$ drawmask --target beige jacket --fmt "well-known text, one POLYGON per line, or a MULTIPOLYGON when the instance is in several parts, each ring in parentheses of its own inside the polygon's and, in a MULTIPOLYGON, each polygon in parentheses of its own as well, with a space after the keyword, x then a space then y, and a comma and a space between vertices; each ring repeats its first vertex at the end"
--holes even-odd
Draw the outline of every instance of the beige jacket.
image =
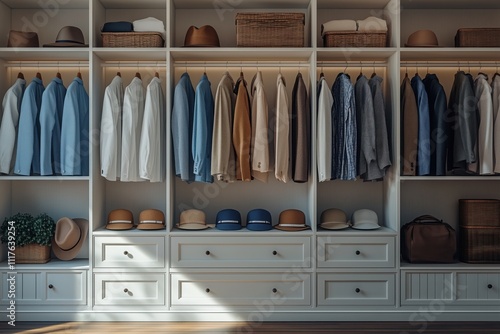
POLYGON ((252 129, 251 157, 252 169, 251 173, 254 178, 263 182, 267 183, 269 171, 270 171, 269 154, 268 125, 268 106, 262 79, 262 73, 259 71, 253 78, 251 87, 252 99, 252 113, 251 117, 252 129))

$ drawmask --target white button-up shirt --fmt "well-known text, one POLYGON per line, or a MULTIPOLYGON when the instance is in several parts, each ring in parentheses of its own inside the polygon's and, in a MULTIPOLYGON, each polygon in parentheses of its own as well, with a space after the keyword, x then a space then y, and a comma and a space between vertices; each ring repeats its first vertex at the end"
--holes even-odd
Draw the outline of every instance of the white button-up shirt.
POLYGON ((282 182, 287 182, 290 178, 290 117, 289 102, 284 79, 280 72, 277 79, 277 89, 276 112, 275 143, 275 177, 282 182))
POLYGON ((125 90, 123 108, 122 133, 121 162, 121 173, 120 177, 121 181, 144 181, 140 178, 139 171, 139 150, 140 136, 144 111, 145 94, 141 79, 135 76, 125 90))
POLYGON ((259 70, 252 81, 251 89, 252 99, 251 115, 252 127, 251 160, 251 171, 254 178, 263 182, 267 182, 268 178, 268 172, 270 171, 269 152, 268 127, 268 106, 262 79, 262 74, 259 70))
POLYGON ((317 158, 318 178, 319 182, 327 181, 331 179, 332 169, 332 117, 333 97, 331 91, 325 78, 321 77, 318 86, 320 93, 319 93, 317 110, 318 114, 317 121, 317 158))
POLYGON ((141 178, 154 182, 162 182, 165 171, 165 129, 164 125, 165 121, 165 107, 163 91, 161 85, 161 81, 158 77, 154 77, 147 87, 144 112, 139 148, 139 173, 141 178))
POLYGON ((120 162, 121 156, 121 143, 122 111, 124 94, 123 87, 123 82, 121 77, 117 75, 105 89, 102 111, 101 120, 100 146, 101 168, 101 175, 109 181, 116 181, 121 173, 121 166, 120 162))

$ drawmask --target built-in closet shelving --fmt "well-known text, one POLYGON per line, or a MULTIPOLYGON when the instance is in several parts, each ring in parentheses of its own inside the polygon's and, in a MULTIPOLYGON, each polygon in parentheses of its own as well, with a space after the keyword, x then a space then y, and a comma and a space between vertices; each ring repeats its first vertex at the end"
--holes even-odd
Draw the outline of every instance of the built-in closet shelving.
MULTIPOLYGON (((400 85, 405 74, 436 72, 449 95, 454 72, 460 68, 475 74, 480 68, 491 76, 500 64, 500 48, 454 48, 455 31, 462 27, 499 26, 500 4, 492 0, 245 0, 74 0, 70 1, 0 0, 0 96, 4 95, 21 69, 28 81, 40 71, 46 85, 58 70, 67 85, 79 70, 90 98, 90 175, 86 177, 32 176, 0 175, 0 218, 19 212, 46 212, 56 219, 64 216, 89 218, 88 241, 76 260, 65 262, 54 259, 44 265, 17 265, 26 297, 19 305, 18 320, 193 320, 193 311, 200 320, 242 320, 258 313, 264 320, 407 320, 417 311, 436 302, 445 303, 444 311, 434 315, 444 320, 462 319, 496 320, 500 303, 500 266, 459 263, 419 265, 400 262, 400 228, 418 215, 433 214, 458 228, 458 198, 500 198, 499 176, 433 176, 417 177, 400 175, 400 85), (242 71, 248 83, 257 71, 262 71, 270 111, 274 111, 277 73, 284 75, 290 97, 296 74, 301 73, 307 86, 311 109, 311 149, 309 177, 307 183, 282 183, 270 176, 267 185, 258 181, 212 184, 183 182, 174 175, 170 119, 175 85, 186 70, 195 88, 203 72, 209 77, 213 93, 226 70, 236 80, 242 71), (361 72, 369 78, 374 72, 382 77, 392 164, 382 182, 338 181, 318 182, 316 163, 317 80, 323 72, 330 88, 339 72, 348 72, 353 83, 361 72), (119 71, 125 87, 139 71, 145 87, 158 71, 165 97, 166 115, 166 174, 163 182, 110 182, 101 177, 99 137, 104 90, 119 71), (240 210, 243 220, 250 209, 261 208, 269 210, 276 225, 281 211, 291 208, 302 210, 311 229, 299 232, 269 231, 182 231, 174 227, 182 210, 188 208, 202 209, 207 214, 207 223, 214 223, 217 212, 228 207, 240 210), (235 14, 254 11, 298 12, 305 13, 304 48, 237 48, 235 14), (384 18, 388 24, 387 46, 379 48, 323 48, 321 23, 334 19, 363 19, 369 16, 384 18), (104 48, 99 30, 106 21, 129 21, 154 16, 165 23, 165 46, 156 48, 104 48), (82 29, 88 48, 6 48, 9 30, 37 29, 41 45, 54 42, 60 27, 74 25, 82 29), (167 229, 155 231, 113 231, 105 229, 108 212, 122 207, 133 211, 135 221, 143 209, 155 208, 165 212, 167 229), (377 230, 324 230, 317 227, 322 212, 329 208, 340 208, 350 216, 357 209, 367 208, 376 211, 381 228, 377 230), (220 48, 191 48, 182 46, 188 26, 212 25, 219 34, 220 48), (405 48, 407 37, 417 29, 433 29, 439 40, 438 48, 405 48), (46 287, 51 281, 77 287, 64 295, 46 287), (465 296, 457 292, 464 286, 475 292, 465 296), (496 288, 485 290, 486 281, 496 288), (271 304, 263 313, 261 306, 271 304)), ((0 283, 0 305, 7 305, 5 277, 0 283)), ((2 247, 2 261, 7 257, 2 247)))

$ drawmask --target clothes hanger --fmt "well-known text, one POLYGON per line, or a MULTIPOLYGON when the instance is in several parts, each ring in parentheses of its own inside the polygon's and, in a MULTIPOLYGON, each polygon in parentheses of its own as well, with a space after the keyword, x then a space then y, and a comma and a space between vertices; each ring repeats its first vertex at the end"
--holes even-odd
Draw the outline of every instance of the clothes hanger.
POLYGON ((158 66, 158 62, 157 64, 155 73, 155 77, 158 78, 159 78, 158 66))
POLYGON ((371 76, 371 78, 375 77, 377 75, 376 72, 375 65, 375 61, 373 64, 373 72, 371 76))
POLYGON ((363 75, 363 66, 361 61, 360 64, 360 72, 357 78, 358 81, 363 75))
POLYGON ((80 66, 79 67, 77 74, 77 76, 81 81, 82 79, 82 78, 80 66))
POLYGON ((24 74, 21 72, 19 72, 17 78, 22 79, 24 79, 24 74))
POLYGON ((36 78, 39 78, 37 79, 42 80, 42 76, 40 72, 39 71, 39 65, 37 69, 36 78))
POLYGON ((139 62, 137 62, 137 71, 135 75, 135 77, 141 79, 142 81, 141 73, 140 75, 139 68, 139 62))
POLYGON ((58 63, 58 70, 56 74, 56 76, 58 79, 62 79, 60 72, 59 65, 58 63))
POLYGON ((321 68, 320 76, 319 77, 320 79, 325 77, 323 70, 323 65, 321 68))

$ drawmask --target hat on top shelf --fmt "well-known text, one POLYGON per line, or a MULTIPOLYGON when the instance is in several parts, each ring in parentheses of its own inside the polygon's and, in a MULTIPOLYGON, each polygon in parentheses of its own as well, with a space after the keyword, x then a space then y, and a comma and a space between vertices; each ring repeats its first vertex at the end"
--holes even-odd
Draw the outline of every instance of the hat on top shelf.
POLYGON ((44 44, 43 47, 88 47, 88 44, 85 44, 84 36, 82 31, 78 27, 72 26, 66 26, 61 28, 54 43, 44 44))
POLYGON ((134 226, 133 220, 133 216, 132 212, 126 209, 117 209, 111 211, 108 215, 108 221, 105 227, 106 229, 115 230, 128 230, 133 228, 134 226))
POLYGON ((7 47, 39 47, 39 41, 38 36, 36 32, 28 32, 11 30, 9 33, 8 41, 7 43, 7 47))
POLYGON ((407 47, 437 47, 438 45, 438 40, 436 35, 432 30, 428 30, 424 29, 422 30, 418 30, 414 32, 409 36, 406 44, 404 45, 407 47))
POLYGON ((220 47, 219 37, 216 31, 211 25, 205 25, 199 28, 194 26, 190 26, 187 31, 185 38, 184 45, 186 47, 220 47))
POLYGON ((163 212, 159 210, 153 209, 148 209, 140 212, 139 218, 139 222, 136 229, 149 230, 157 230, 165 228, 165 218, 163 212))
POLYGON ((180 229, 189 230, 201 230, 206 229, 212 227, 206 224, 206 216, 204 212, 200 210, 194 209, 189 209, 184 211, 180 215, 180 220, 176 227, 180 229))

